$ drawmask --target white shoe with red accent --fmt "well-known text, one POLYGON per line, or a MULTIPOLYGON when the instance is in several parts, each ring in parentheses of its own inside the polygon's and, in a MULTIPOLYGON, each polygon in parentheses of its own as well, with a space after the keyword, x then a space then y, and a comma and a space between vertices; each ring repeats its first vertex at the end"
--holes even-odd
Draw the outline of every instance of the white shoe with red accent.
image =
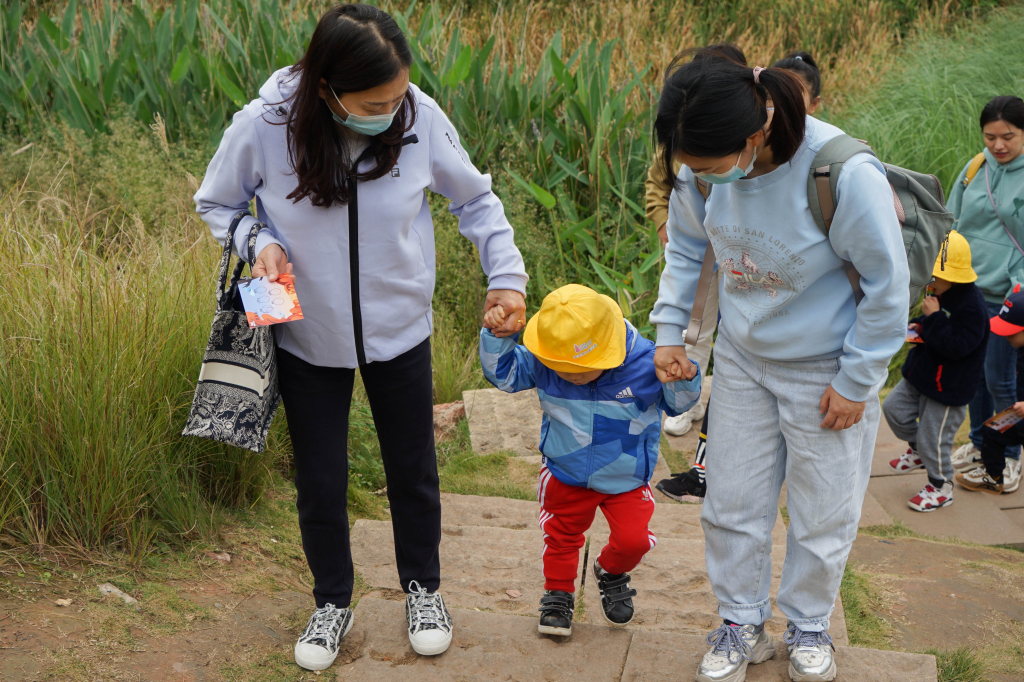
POLYGON ((953 482, 947 481, 939 490, 929 483, 915 496, 908 501, 908 506, 912 509, 921 512, 930 512, 951 504, 953 500, 952 494, 953 482))
POLYGON ((904 473, 925 467, 923 461, 912 448, 908 448, 906 452, 897 459, 891 460, 889 463, 890 468, 897 473, 904 473))

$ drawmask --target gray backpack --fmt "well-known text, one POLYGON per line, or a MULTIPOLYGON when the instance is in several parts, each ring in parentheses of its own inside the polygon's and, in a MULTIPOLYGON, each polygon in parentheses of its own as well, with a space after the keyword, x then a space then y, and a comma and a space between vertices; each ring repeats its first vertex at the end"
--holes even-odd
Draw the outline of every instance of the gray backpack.
MULTIPOLYGON (((934 266, 954 221, 952 214, 946 210, 941 184, 935 175, 920 173, 883 163, 892 192, 894 206, 901 228, 910 274, 910 298, 913 303, 931 279, 934 266)), ((843 134, 826 142, 815 156, 808 177, 808 200, 810 209, 817 225, 827 236, 835 213, 837 186, 843 164, 855 154, 865 152, 874 155, 873 150, 864 142, 843 134)), ((704 258, 691 317, 684 342, 693 346, 699 333, 715 260, 713 249, 709 240, 704 258)), ((858 305, 863 296, 860 285, 860 276, 851 262, 844 263, 858 305)), ((696 185, 707 200, 711 186, 698 178, 696 185)))

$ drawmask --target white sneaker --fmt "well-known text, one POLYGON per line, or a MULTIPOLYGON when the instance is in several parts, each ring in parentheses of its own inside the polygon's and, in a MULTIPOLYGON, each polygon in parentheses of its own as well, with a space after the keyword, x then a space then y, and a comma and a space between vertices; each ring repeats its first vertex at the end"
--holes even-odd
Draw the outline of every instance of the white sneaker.
POLYGON ((930 483, 925 486, 919 493, 908 501, 908 505, 911 509, 921 512, 931 512, 945 506, 951 505, 953 501, 953 485, 951 481, 946 481, 941 489, 937 489, 930 483))
POLYGON ((699 423, 704 417, 705 411, 705 407, 702 402, 698 401, 696 405, 688 411, 675 417, 669 417, 665 419, 664 429, 667 434, 674 436, 680 436, 684 435, 690 431, 694 423, 699 423))
POLYGON ((908 448, 907 451, 898 458, 890 461, 889 465, 892 470, 898 473, 904 473, 925 467, 922 460, 913 449, 908 448))
POLYGON ((436 592, 430 593, 416 581, 411 581, 409 585, 410 592, 406 595, 406 611, 408 632, 410 643, 415 652, 421 655, 439 655, 448 649, 452 640, 453 622, 440 594, 436 592))
POLYGON ((971 470, 979 466, 981 466, 982 462, 980 450, 971 443, 967 443, 953 451, 951 458, 951 462, 954 469, 959 472, 971 470))
POLYGON ((711 632, 705 640, 712 647, 702 658, 696 677, 696 682, 744 682, 748 664, 759 664, 771 658, 775 652, 775 646, 767 632, 763 628, 757 633, 754 625, 732 626, 723 623, 720 627, 711 632))
POLYGON ((1003 491, 1004 494, 1015 492, 1019 487, 1021 479, 1021 464, 1020 460, 1009 459, 1006 459, 1003 477, 1004 484, 1003 491))
POLYGON ((309 621, 305 630, 299 638, 294 649, 295 662, 304 669, 319 671, 327 668, 336 660, 341 639, 348 633, 353 624, 353 614, 349 608, 338 609, 332 604, 328 604, 324 607, 316 609, 309 621))
POLYGON ((791 622, 783 638, 790 651, 789 674, 792 682, 829 682, 835 679, 837 671, 834 655, 835 648, 828 632, 819 632, 803 631, 791 622))

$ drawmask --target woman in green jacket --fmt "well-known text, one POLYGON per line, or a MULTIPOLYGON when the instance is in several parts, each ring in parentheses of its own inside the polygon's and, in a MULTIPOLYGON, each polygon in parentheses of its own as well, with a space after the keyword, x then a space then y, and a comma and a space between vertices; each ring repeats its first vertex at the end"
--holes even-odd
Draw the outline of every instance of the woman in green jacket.
MULTIPOLYGON (((981 165, 974 161, 967 164, 955 182, 947 206, 956 219, 955 229, 966 238, 971 247, 972 265, 978 276, 977 285, 981 288, 993 317, 997 314, 1007 296, 1024 283, 1024 145, 1024 100, 1013 96, 999 96, 990 101, 982 111, 980 120, 986 147, 981 165)), ((953 466, 959 471, 970 471, 980 466, 981 424, 992 415, 1009 407, 1016 401, 1016 352, 1003 336, 990 335, 986 355, 983 385, 969 404, 971 442, 953 453, 953 466)), ((1020 447, 1007 449, 1004 493, 1015 492, 1020 482, 1020 447)))

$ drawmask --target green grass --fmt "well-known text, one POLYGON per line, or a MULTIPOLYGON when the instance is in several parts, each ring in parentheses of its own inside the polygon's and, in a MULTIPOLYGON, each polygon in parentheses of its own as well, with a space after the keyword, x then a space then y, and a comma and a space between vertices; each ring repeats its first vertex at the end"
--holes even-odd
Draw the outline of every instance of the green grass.
POLYGON ((929 649, 924 653, 933 654, 936 658, 938 673, 938 682, 987 682, 986 667, 984 661, 978 653, 969 647, 961 647, 956 649, 946 650, 929 649))
POLYGON ((884 619, 877 615, 882 603, 876 588, 872 585, 868 575, 858 572, 849 562, 845 569, 840 589, 851 646, 880 649, 888 649, 892 634, 892 628, 884 619))

